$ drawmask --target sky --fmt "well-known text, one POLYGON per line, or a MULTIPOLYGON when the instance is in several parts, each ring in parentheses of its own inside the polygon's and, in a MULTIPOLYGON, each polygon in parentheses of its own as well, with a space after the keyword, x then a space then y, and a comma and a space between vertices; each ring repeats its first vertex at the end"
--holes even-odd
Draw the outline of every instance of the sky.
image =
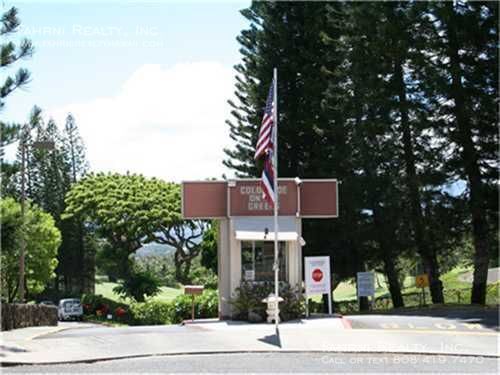
MULTIPOLYGON (((239 11, 249 6, 250 1, 62 1, 17 1, 1 0, 0 11, 4 12, 12 6, 18 7, 21 26, 13 41, 26 37, 34 43, 35 52, 32 58, 17 64, 6 73, 13 73, 19 67, 26 67, 32 73, 32 80, 27 88, 15 92, 7 98, 6 107, 1 114, 4 120, 21 123, 25 122, 34 104, 41 107, 46 121, 52 117, 61 128, 68 113, 73 113, 87 148, 87 155, 92 171, 141 173, 150 177, 158 177, 168 181, 193 180, 233 175, 221 164, 224 157, 223 148, 233 146, 225 120, 230 117, 230 109, 226 101, 234 96, 234 65, 240 62, 239 46, 235 37, 249 25, 239 11)), ((6 151, 9 156, 15 155, 15 145, 6 151)))

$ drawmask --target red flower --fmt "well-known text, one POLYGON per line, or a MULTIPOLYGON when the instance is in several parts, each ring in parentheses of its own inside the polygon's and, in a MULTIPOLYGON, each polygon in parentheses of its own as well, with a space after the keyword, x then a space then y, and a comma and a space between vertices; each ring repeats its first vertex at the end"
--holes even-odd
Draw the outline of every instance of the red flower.
POLYGON ((118 307, 115 311, 115 315, 119 317, 121 317, 125 315, 126 314, 126 310, 124 308, 120 307, 118 307))

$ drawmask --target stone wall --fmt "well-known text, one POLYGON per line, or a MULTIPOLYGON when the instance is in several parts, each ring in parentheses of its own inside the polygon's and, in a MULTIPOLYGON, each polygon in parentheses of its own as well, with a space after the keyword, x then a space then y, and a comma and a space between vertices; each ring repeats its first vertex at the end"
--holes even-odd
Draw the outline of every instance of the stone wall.
POLYGON ((57 326, 58 322, 57 315, 57 307, 53 306, 38 305, 32 304, 17 304, 1 303, 1 330, 3 331, 20 328, 35 326, 57 326))

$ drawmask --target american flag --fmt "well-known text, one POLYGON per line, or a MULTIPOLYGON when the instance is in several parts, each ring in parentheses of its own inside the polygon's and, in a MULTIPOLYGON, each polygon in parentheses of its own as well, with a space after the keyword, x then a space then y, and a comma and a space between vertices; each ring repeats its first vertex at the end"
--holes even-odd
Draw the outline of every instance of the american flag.
POLYGON ((264 168, 262 172, 262 176, 261 185, 263 192, 263 196, 267 203, 272 207, 274 207, 275 201, 274 179, 275 177, 272 159, 272 152, 269 152, 264 161, 264 168))
POLYGON ((273 118, 273 108, 274 104, 273 100, 274 92, 274 81, 273 79, 268 95, 263 119, 260 130, 259 135, 257 142, 256 150, 254 158, 257 159, 263 155, 267 154, 267 151, 273 148, 273 141, 272 137, 273 133, 273 127, 274 123, 273 118))
POLYGON ((274 141, 273 143, 274 133, 274 120, 273 116, 274 104, 274 81, 273 79, 269 92, 263 119, 256 147, 255 160, 263 156, 264 156, 264 167, 262 173, 262 179, 261 184, 264 198, 270 206, 274 207, 275 201, 274 181, 275 173, 273 163, 274 141))

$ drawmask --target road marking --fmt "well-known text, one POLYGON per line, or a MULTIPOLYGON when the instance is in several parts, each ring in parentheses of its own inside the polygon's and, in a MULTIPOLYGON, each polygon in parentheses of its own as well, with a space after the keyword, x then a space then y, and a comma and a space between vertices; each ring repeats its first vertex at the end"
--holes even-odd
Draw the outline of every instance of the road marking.
POLYGON ((435 323, 434 326, 440 329, 447 330, 456 330, 457 327, 453 324, 449 323, 435 323))
POLYGON ((425 329, 429 329, 429 327, 414 326, 412 323, 408 323, 408 327, 411 329, 416 329, 420 330, 425 329))
POLYGON ((484 329, 484 328, 481 324, 477 323, 460 323, 470 330, 475 329, 484 329))
POLYGON ((438 322, 433 324, 430 326, 418 326, 411 323, 405 323, 401 324, 393 323, 379 323, 380 328, 390 330, 401 329, 428 330, 432 330, 432 327, 436 327, 437 329, 445 331, 449 331, 453 330, 458 332, 461 325, 468 330, 487 330, 483 325, 476 323, 458 323, 454 324, 447 322, 438 322))
POLYGON ((404 333, 427 334, 439 334, 452 335, 487 336, 500 336, 500 333, 491 331, 484 332, 460 331, 438 330, 427 329, 425 330, 398 329, 397 329, 353 329, 353 331, 366 331, 364 332, 373 331, 381 331, 399 333, 404 333))
POLYGON ((56 333, 58 333, 65 330, 70 329, 69 327, 59 327, 55 329, 47 332, 40 332, 25 339, 26 341, 30 341, 42 336, 49 335, 56 333))

